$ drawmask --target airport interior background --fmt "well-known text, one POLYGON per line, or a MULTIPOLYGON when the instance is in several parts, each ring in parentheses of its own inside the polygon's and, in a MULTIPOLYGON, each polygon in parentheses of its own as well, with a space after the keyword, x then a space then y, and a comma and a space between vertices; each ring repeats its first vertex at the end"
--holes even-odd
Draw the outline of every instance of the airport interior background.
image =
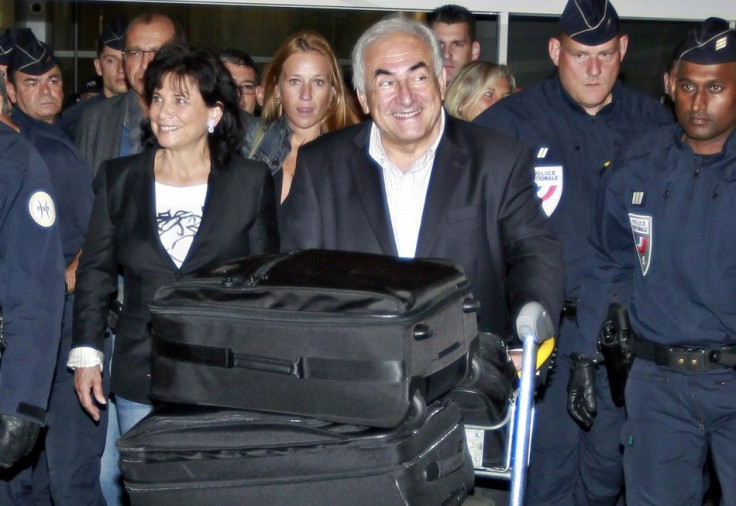
MULTIPOLYGON (((236 5, 218 5, 216 1, 177 3, 159 2, 62 0, 0 0, 0 28, 29 26, 38 38, 51 44, 61 62, 67 95, 73 93, 94 75, 93 63, 97 38, 104 24, 121 13, 131 18, 144 11, 163 12, 179 20, 185 31, 189 43, 218 50, 230 47, 244 50, 251 54, 262 70, 281 42, 290 34, 301 29, 312 29, 324 35, 334 47, 348 77, 350 73, 350 53, 355 42, 364 29, 391 12, 382 10, 276 7, 251 6, 245 0, 236 5)), ((623 65, 622 77, 629 86, 655 96, 662 94, 662 76, 674 47, 694 23, 689 21, 622 19, 623 28, 631 37, 628 54, 623 65)), ((547 39, 557 31, 557 18, 510 14, 508 21, 508 63, 521 88, 549 76, 555 70, 547 54, 547 39)), ((478 16, 477 30, 482 49, 481 58, 490 61, 498 61, 499 16, 483 14, 478 16)), ((414 11, 406 14, 422 20, 426 12, 414 11)), ((445 2, 438 1, 427 6, 428 11, 445 2)), ((359 6, 362 2, 347 2, 359 6)))

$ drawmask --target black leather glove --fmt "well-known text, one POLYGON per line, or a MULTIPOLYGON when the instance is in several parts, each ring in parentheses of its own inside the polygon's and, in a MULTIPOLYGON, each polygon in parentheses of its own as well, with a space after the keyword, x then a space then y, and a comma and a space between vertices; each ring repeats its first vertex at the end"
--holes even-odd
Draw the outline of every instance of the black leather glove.
POLYGON ((18 461, 25 456, 30 453, 34 446, 40 431, 41 425, 17 416, 5 414, 0 414, 0 468, 10 468, 18 461))
POLYGON ((595 364, 592 360, 577 353, 573 353, 570 357, 570 376, 568 384, 568 396, 567 409, 572 418, 580 425, 584 428, 591 428, 597 408, 595 396, 595 364))

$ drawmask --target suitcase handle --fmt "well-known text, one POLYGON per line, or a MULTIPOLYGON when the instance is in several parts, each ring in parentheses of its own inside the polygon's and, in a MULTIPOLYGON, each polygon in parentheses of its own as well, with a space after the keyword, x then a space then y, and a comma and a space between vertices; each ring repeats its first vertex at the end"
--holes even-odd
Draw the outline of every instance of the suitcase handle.
POLYGON ((417 341, 425 340, 429 338, 434 334, 429 326, 425 324, 420 323, 414 326, 413 333, 413 338, 417 341))
MULTIPOLYGON (((460 449, 450 457, 433 461, 427 464, 424 471, 424 477, 426 482, 432 482, 452 473, 462 467, 465 462, 465 452, 461 449, 460 449)), ((465 444, 465 442, 461 440, 461 444, 465 444)))
POLYGON ((237 353, 229 348, 184 343, 164 338, 154 330, 153 335, 154 352, 157 356, 173 360, 225 368, 240 368, 289 375, 302 379, 314 378, 347 381, 372 381, 388 383, 399 383, 405 379, 405 365, 403 361, 395 360, 359 360, 306 357, 301 357, 293 361, 262 356, 237 353))

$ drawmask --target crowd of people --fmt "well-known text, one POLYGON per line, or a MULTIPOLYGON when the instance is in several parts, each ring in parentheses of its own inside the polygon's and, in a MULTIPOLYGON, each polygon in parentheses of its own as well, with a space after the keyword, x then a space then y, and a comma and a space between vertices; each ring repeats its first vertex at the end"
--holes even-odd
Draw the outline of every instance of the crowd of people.
POLYGON ((525 503, 544 505, 700 505, 709 484, 719 483, 723 505, 736 502, 736 288, 730 243, 736 245, 732 215, 736 195, 736 32, 718 18, 708 18, 683 38, 664 77, 674 110, 620 83, 619 71, 630 43, 609 0, 568 0, 547 50, 557 73, 518 92, 510 67, 482 60, 473 14, 459 5, 445 5, 429 13, 425 24, 392 15, 370 27, 358 40, 352 52, 352 94, 329 42, 316 31, 299 31, 284 41, 261 73, 247 53, 234 48, 217 53, 189 45, 178 21, 157 12, 108 22, 100 35, 95 66, 102 83, 98 94, 64 110, 63 77, 52 49, 27 29, 8 29, 0 38, 0 390, 0 504, 113 505, 126 503, 114 442, 151 411, 151 316, 147 305, 158 288, 185 280, 240 257, 317 247, 397 256, 447 258, 462 266, 479 301, 479 330, 512 337, 516 311, 530 300, 541 303, 557 323, 557 362, 538 393, 525 503), (633 358, 622 407, 612 397, 605 365, 596 345, 611 302, 628 310, 633 358))

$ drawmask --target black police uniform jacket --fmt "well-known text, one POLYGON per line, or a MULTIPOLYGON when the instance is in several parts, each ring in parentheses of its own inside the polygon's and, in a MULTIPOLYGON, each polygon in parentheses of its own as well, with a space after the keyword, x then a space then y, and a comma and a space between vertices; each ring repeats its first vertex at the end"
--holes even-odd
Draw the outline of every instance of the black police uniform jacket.
POLYGON ((161 286, 174 284, 197 273, 217 267, 237 257, 278 252, 278 241, 273 180, 266 165, 236 156, 226 165, 222 166, 212 161, 202 219, 188 254, 180 268, 175 265, 161 243, 157 230, 153 166, 156 149, 152 148, 140 154, 111 160, 103 163, 95 181, 95 199, 89 231, 80 261, 74 309, 74 334, 73 347, 86 346, 102 351, 109 303, 116 290, 118 269, 122 269, 124 278, 124 307, 116 326, 116 339, 111 373, 112 391, 123 398, 149 404, 151 339, 150 334, 150 313, 147 304, 161 286))
MULTIPOLYGON (((529 153, 519 142, 502 135, 489 135, 489 130, 447 116, 443 135, 436 152, 425 203, 415 257, 447 258, 461 265, 473 286, 473 292, 480 302, 479 323, 481 329, 505 336, 511 333, 510 318, 526 301, 539 301, 557 321, 561 307, 564 282, 559 243, 549 228, 536 196, 529 153)), ((300 148, 294 180, 288 197, 283 204, 283 220, 280 224, 283 251, 300 248, 321 248, 397 255, 380 168, 368 154, 372 121, 327 134, 300 148)))

